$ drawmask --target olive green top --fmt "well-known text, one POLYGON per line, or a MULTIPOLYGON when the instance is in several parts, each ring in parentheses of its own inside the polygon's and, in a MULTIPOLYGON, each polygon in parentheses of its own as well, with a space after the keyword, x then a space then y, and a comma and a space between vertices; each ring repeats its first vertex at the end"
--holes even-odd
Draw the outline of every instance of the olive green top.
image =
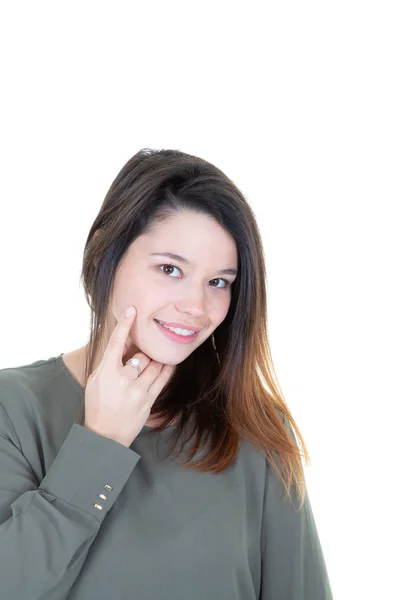
POLYGON ((146 425, 129 448, 84 428, 79 413, 83 390, 68 371, 60 355, 19 367, 0 369, 0 600, 209 600, 332 600, 332 592, 308 494, 305 505, 298 511, 288 499, 283 499, 283 486, 263 455, 247 441, 241 439, 239 455, 229 469, 221 474, 202 473, 183 468, 179 457, 165 458, 162 451, 168 447, 172 427, 156 434, 146 425))

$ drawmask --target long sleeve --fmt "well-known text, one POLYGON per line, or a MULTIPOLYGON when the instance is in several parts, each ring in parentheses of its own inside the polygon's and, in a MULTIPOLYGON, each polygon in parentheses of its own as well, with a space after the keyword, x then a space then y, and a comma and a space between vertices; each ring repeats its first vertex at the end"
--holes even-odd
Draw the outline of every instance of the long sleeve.
POLYGON ((299 511, 300 500, 292 501, 284 496, 285 491, 281 482, 272 467, 268 464, 267 471, 264 504, 262 535, 262 574, 260 600, 333 600, 329 579, 308 493, 301 509, 299 511))
POLYGON ((134 451, 112 440, 96 434, 78 424, 74 423, 55 458, 42 481, 38 482, 28 462, 22 452, 13 425, 0 405, 0 595, 3 600, 63 600, 67 597, 83 566, 91 546, 108 512, 115 502, 140 458, 134 451), (107 498, 100 498, 98 494, 104 494, 107 498), (101 510, 93 505, 103 506, 101 510))

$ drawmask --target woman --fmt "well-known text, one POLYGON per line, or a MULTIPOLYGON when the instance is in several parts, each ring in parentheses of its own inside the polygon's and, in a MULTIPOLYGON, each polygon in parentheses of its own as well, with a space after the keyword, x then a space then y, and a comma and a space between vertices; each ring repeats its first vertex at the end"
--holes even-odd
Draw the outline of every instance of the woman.
POLYGON ((89 343, 69 353, 0 371, 0 577, 3 600, 106 600, 112 599, 325 600, 333 597, 306 487, 301 456, 310 461, 303 439, 280 390, 273 367, 266 328, 266 278, 261 237, 252 211, 241 192, 223 172, 205 160, 178 151, 144 149, 131 158, 117 175, 90 230, 84 251, 82 277, 91 316, 89 343), (132 304, 135 313, 125 317, 124 310, 132 304))

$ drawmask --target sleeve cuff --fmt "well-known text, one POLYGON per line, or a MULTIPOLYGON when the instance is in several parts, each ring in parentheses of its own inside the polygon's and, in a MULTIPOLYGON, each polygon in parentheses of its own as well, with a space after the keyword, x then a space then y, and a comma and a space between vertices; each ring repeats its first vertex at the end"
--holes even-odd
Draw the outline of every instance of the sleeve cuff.
POLYGON ((125 485, 140 457, 136 452, 111 439, 101 436, 74 422, 70 430, 50 468, 40 484, 39 489, 65 501, 90 514, 98 520, 102 522, 125 485))

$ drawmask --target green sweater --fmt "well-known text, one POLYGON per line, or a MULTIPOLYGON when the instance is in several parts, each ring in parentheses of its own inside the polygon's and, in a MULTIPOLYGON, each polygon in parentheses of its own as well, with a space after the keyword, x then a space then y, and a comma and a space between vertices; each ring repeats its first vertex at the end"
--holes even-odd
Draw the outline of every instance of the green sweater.
POLYGON ((22 366, 0 369, 0 600, 201 600, 332 600, 332 592, 308 494, 305 504, 299 512, 283 496, 283 486, 263 455, 247 441, 241 439, 238 457, 226 472, 218 474, 204 473, 183 469, 178 458, 163 458, 171 428, 153 435, 149 426, 145 426, 129 448, 84 428, 78 417, 82 389, 66 368, 61 355, 22 366))

